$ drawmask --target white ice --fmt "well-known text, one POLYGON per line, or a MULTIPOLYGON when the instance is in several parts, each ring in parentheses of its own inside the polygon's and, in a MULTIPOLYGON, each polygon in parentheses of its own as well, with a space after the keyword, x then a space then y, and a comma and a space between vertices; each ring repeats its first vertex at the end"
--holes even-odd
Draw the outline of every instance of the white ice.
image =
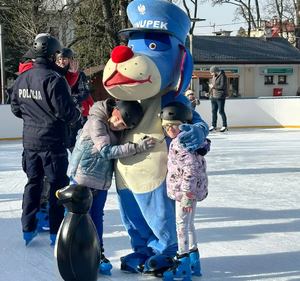
MULTIPOLYGON (((192 280, 279 280, 290 281, 300 280, 300 130, 286 129, 250 129, 248 130, 231 130, 226 134, 217 133, 211 134, 212 146, 211 151, 207 156, 209 179, 209 197, 198 205, 195 221, 202 259, 203 277, 192 280)), ((22 239, 20 218, 22 194, 26 179, 21 167, 22 141, 0 141, 0 281, 55 281, 60 279, 53 253, 53 248, 49 246, 49 234, 41 234, 26 248, 22 239)), ((114 268, 110 277, 99 276, 98 280, 155 280, 158 278, 136 274, 126 274, 119 270, 119 257, 130 252, 129 240, 120 219, 115 188, 111 187, 106 205, 105 222, 105 248, 107 257, 112 261, 114 268)))

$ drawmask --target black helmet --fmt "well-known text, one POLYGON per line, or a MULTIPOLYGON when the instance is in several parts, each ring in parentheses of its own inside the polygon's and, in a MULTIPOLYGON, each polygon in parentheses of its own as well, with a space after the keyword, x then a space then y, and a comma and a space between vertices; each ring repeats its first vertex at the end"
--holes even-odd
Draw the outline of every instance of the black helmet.
POLYGON ((159 117, 163 120, 178 120, 182 122, 183 123, 191 123, 193 115, 192 112, 192 110, 187 106, 182 103, 178 102, 174 102, 167 104, 162 110, 159 117))
POLYGON ((117 101, 116 104, 116 108, 119 110, 122 117, 128 128, 132 129, 132 128, 136 127, 143 117, 143 111, 142 107, 140 103, 136 101, 117 101))
POLYGON ((69 48, 62 48, 60 54, 59 52, 58 57, 60 57, 72 59, 74 56, 74 52, 69 48))
POLYGON ((52 36, 48 34, 44 34, 46 35, 37 36, 33 44, 33 50, 35 54, 36 57, 40 57, 49 58, 57 53, 61 51, 61 47, 60 43, 57 39, 52 36))

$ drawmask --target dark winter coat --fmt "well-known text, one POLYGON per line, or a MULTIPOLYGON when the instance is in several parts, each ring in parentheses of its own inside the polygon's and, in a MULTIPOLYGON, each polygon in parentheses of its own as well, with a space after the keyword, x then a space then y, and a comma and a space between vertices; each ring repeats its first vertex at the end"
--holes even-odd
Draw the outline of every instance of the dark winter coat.
POLYGON ((66 138, 67 126, 76 122, 80 117, 80 113, 72 100, 70 93, 70 89, 65 78, 60 75, 52 69, 52 65, 47 59, 39 58, 34 64, 32 69, 27 70, 18 77, 13 87, 11 99, 11 109, 14 115, 23 119, 23 145, 25 149, 40 151, 58 150, 65 146, 66 142, 66 138))
MULTIPOLYGON (((82 111, 82 103, 89 98, 90 94, 90 92, 86 76, 85 75, 82 71, 80 71, 77 80, 71 88, 71 95, 73 100, 77 107, 81 109, 82 111)), ((82 114, 82 118, 73 126, 69 128, 69 135, 68 148, 72 148, 75 146, 76 138, 78 131, 82 128, 85 121, 83 116, 82 114)))
POLYGON ((225 99, 227 96, 227 78, 224 71, 222 70, 217 74, 213 75, 212 80, 212 85, 213 85, 211 89, 211 96, 212 98, 221 99, 225 99))
POLYGON ((84 72, 80 71, 79 74, 78 78, 74 85, 72 86, 71 87, 71 94, 75 103, 79 105, 81 108, 81 103, 89 97, 90 93, 90 91, 86 75, 85 76, 84 72))

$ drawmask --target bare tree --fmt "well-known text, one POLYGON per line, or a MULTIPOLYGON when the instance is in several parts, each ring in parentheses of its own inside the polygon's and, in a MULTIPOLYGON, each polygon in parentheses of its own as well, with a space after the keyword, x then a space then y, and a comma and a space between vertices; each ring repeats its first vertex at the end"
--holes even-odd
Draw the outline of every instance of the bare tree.
POLYGON ((217 5, 228 4, 236 6, 237 10, 237 13, 243 18, 244 18, 248 25, 248 36, 250 36, 250 32, 251 30, 259 27, 261 21, 260 4, 258 0, 255 0, 253 4, 253 0, 211 0, 212 5, 217 5))
POLYGON ((45 32, 50 32, 50 24, 53 18, 53 5, 59 5, 62 0, 55 0, 51 1, 51 6, 46 5, 45 1, 39 0, 2 0, 0 3, 3 6, 10 7, 10 9, 4 10, 0 10, 0 21, 4 27, 4 32, 5 52, 6 56, 5 65, 8 72, 8 77, 16 71, 19 60, 32 44, 34 38, 38 33, 45 32))
POLYGON ((60 39, 64 46, 74 49, 83 67, 98 65, 103 62, 107 61, 112 48, 121 43, 117 33, 120 29, 128 27, 128 23, 126 10, 129 0, 70 0, 66 1, 60 0, 0 0, 0 5, 8 6, 13 8, 6 11, 0 10, 0 21, 4 25, 6 33, 5 40, 5 44, 7 51, 7 68, 10 68, 11 72, 15 72, 20 58, 28 49, 31 45, 36 34, 43 32, 48 32, 60 39))
POLYGON ((198 0, 173 0, 169 1, 172 2, 177 5, 179 6, 183 6, 188 16, 191 20, 191 27, 189 33, 189 34, 193 34, 197 21, 199 21, 198 16, 198 9, 200 5, 200 1, 198 0))
MULTIPOLYGON (((272 23, 278 31, 278 35, 287 39, 292 43, 298 42, 299 32, 299 18, 297 18, 297 0, 268 0, 265 4, 265 8, 266 14, 265 19, 272 23)), ((296 44, 298 47, 298 43, 296 44)))

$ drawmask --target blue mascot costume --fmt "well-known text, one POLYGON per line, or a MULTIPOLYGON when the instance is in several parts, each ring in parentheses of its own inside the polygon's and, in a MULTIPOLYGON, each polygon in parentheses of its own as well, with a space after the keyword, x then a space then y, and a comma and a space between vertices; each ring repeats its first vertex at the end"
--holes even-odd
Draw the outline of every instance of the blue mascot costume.
MULTIPOLYGON (((182 95, 190 83, 193 66, 191 55, 185 46, 185 42, 190 26, 190 20, 182 9, 168 1, 162 0, 134 0, 127 6, 127 14, 133 27, 120 31, 120 35, 128 37, 128 46, 118 46, 113 49, 111 56, 104 69, 103 80, 104 87, 114 97, 121 100, 139 100, 144 110, 144 117, 136 128, 127 132, 124 138, 124 143, 129 141, 135 142, 146 136, 154 137, 157 141, 154 149, 148 152, 121 159, 116 162, 116 181, 122 220, 130 237, 133 252, 121 258, 121 269, 131 272, 160 273, 172 266, 173 258, 176 254, 177 248, 177 242, 175 220, 175 209, 174 202, 167 197, 165 181, 167 169, 168 146, 169 140, 164 136, 159 115, 161 108, 173 101, 178 101, 188 105, 189 101, 182 95)), ((193 124, 181 124, 180 142, 191 152, 201 147, 208 133, 208 126, 194 110, 193 115, 193 124)))

